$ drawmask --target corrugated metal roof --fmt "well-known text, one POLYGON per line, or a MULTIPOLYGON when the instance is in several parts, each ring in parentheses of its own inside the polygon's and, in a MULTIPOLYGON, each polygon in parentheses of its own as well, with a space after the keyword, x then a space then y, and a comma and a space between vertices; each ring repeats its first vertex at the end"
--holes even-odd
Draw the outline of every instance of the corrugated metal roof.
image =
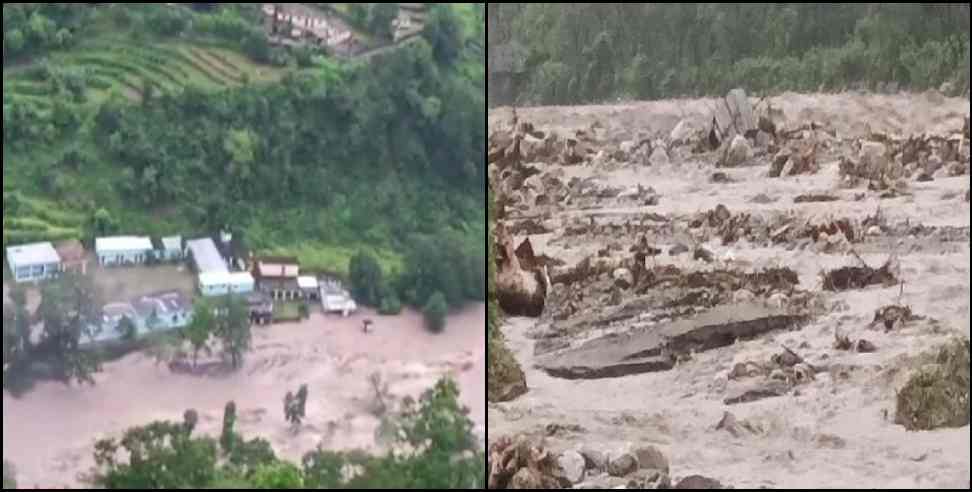
POLYGON ((187 241, 187 247, 191 252, 194 260, 200 273, 228 273, 228 269, 225 261, 216 247, 214 242, 208 238, 187 241))
POLYGON ((7 256, 8 262, 14 270, 19 267, 35 265, 42 265, 60 263, 60 257, 53 246, 50 242, 46 242, 7 247, 7 256))
POLYGON ((319 286, 318 280, 314 277, 304 276, 297 279, 299 288, 304 289, 317 289, 319 286))
POLYGON ((125 236, 120 236, 116 237, 96 238, 96 253, 101 254, 115 252, 150 251, 154 250, 151 240, 147 237, 125 236))
POLYGON ((163 237, 161 241, 165 250, 182 250, 182 236, 172 236, 170 237, 163 237))
POLYGON ((285 264, 262 262, 257 263, 257 269, 258 275, 262 278, 294 278, 299 276, 299 265, 295 264, 285 264))

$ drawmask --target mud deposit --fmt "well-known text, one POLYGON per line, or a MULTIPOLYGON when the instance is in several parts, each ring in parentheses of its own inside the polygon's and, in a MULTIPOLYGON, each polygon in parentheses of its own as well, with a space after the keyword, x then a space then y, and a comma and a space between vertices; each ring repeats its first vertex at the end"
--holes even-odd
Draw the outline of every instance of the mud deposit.
POLYGON ((536 284, 545 299, 539 318, 509 317, 503 330, 526 375, 529 392, 514 401, 488 405, 488 439, 501 457, 516 445, 498 441, 502 436, 531 435, 562 461, 575 488, 628 486, 712 480, 736 488, 969 488, 970 427, 909 432, 895 422, 895 395, 928 352, 954 336, 969 337, 969 179, 968 100, 924 95, 784 95, 763 100, 748 97, 752 121, 742 121, 723 99, 667 101, 611 106, 498 109, 490 112, 490 171, 500 225, 511 235, 502 251, 516 252, 516 273, 536 284), (664 479, 628 464, 626 456, 647 445, 656 448, 672 463, 664 479))

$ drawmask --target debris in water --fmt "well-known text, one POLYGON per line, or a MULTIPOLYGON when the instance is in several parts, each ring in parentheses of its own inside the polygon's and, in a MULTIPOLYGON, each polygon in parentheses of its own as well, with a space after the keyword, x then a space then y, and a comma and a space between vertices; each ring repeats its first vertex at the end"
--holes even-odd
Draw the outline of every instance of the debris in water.
POLYGON ((794 200, 794 203, 798 204, 803 203, 810 203, 831 202, 838 201, 839 198, 831 195, 817 194, 798 195, 794 200))
POLYGON ((823 289, 833 292, 864 288, 873 285, 891 286, 897 284, 897 279, 891 271, 891 259, 877 269, 872 268, 862 261, 863 266, 857 267, 845 267, 828 272, 824 275, 823 284, 823 289))

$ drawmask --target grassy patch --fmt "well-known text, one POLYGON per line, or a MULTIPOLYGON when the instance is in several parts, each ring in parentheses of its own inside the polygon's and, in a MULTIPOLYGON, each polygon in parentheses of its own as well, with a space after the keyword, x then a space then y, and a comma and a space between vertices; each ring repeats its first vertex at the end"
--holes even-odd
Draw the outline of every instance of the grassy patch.
POLYGON ((301 319, 301 312, 300 310, 301 302, 274 302, 273 322, 284 322, 297 321, 301 319))
MULTIPOLYGON (((302 272, 315 273, 335 273, 346 277, 351 258, 358 252, 360 248, 335 246, 311 243, 303 243, 293 246, 271 248, 265 251, 261 251, 260 254, 276 256, 295 256, 300 260, 302 272)), ((403 271, 404 260, 402 256, 389 250, 366 247, 362 248, 374 254, 386 275, 394 277, 403 271)))
POLYGON ((968 339, 955 339, 941 347, 931 363, 925 365, 911 376, 909 380, 898 393, 895 422, 910 430, 915 431, 962 427, 970 424, 970 343, 968 339))

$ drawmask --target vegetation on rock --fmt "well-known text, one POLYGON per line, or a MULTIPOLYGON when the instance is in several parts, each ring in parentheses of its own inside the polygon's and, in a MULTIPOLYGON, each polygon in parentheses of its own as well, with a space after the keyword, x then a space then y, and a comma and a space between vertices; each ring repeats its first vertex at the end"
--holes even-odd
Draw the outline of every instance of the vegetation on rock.
POLYGON ((970 372, 970 348, 969 339, 955 339, 940 347, 932 363, 926 365, 915 372, 897 394, 897 400, 895 421, 909 430, 914 431, 931 430, 944 427, 959 427, 968 426, 970 422, 969 402, 970 372))

